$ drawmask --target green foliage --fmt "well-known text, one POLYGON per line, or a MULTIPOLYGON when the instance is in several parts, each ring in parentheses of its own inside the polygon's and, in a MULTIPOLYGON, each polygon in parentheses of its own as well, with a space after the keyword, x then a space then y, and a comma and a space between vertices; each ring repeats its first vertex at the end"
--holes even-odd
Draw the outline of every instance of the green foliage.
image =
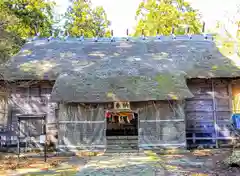
POLYGON ((26 38, 35 35, 39 32, 40 32, 41 36, 48 36, 51 29, 51 27, 53 23, 53 8, 55 4, 52 2, 48 2, 44 0, 6 0, 4 4, 15 17, 19 19, 19 22, 14 25, 9 26, 8 28, 10 31, 14 31, 18 33, 21 37, 25 37, 26 38))
POLYGON ((55 3, 42 0, 4 0, 0 2, 0 61, 4 61, 17 52, 21 47, 24 43, 24 39, 31 37, 35 35, 40 31, 41 36, 49 36, 52 28, 53 20, 53 8, 55 3))
POLYGON ((20 48, 20 47, 23 43, 23 42, 19 36, 13 31, 8 30, 9 26, 12 26, 18 23, 19 23, 19 19, 9 10, 3 2, 0 2, 0 63, 4 62, 8 59, 11 54, 17 52, 20 48))
POLYGON ((91 2, 90 1, 80 0, 75 0, 72 5, 73 6, 70 6, 67 13, 66 14, 67 21, 65 27, 69 32, 70 36, 81 36, 83 33, 85 37, 104 36, 109 36, 110 32, 106 29, 110 26, 110 22, 111 21, 107 20, 107 16, 105 10, 101 7, 92 8, 91 6, 91 2))
POLYGON ((160 34, 167 35, 171 34, 172 28, 173 26, 175 29, 175 34, 185 34, 186 25, 188 25, 191 33, 199 33, 201 30, 201 25, 199 20, 199 16, 198 12, 191 7, 189 3, 188 3, 183 0, 146 0, 148 1, 141 2, 136 12, 136 20, 138 21, 134 35, 136 36, 140 36, 143 28, 146 36, 152 36, 156 35, 158 29, 160 34))

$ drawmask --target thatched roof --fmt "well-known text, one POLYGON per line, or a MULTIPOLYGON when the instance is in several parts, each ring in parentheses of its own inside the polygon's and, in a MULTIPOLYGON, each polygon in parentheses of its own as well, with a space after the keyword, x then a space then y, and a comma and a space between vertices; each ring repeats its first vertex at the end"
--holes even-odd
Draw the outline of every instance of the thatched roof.
MULTIPOLYGON (((223 50, 223 47, 216 46, 216 42, 210 38, 206 40, 201 35, 192 37, 191 41, 187 36, 179 36, 174 40, 170 37, 163 37, 161 41, 154 38, 148 38, 147 40, 135 39, 128 41, 122 39, 116 42, 104 41, 94 42, 90 40, 81 41, 70 38, 66 41, 56 39, 49 41, 44 39, 28 42, 22 49, 11 61, 6 64, 6 70, 4 74, 5 79, 12 80, 23 80, 27 79, 42 80, 57 80, 55 85, 53 94, 57 96, 59 100, 64 99, 74 100, 77 99, 75 93, 89 94, 93 91, 98 92, 102 91, 107 92, 113 89, 107 81, 103 87, 104 79, 108 77, 108 81, 112 80, 113 87, 125 87, 120 91, 123 92, 127 89, 132 92, 136 88, 136 92, 127 94, 125 93, 117 96, 124 99, 134 99, 139 100, 136 94, 141 94, 143 99, 154 99, 167 96, 158 90, 154 90, 154 86, 150 86, 152 91, 146 91, 144 95, 145 88, 149 90, 148 86, 154 82, 149 83, 145 80, 139 81, 139 76, 144 76, 144 79, 153 78, 154 81, 158 77, 168 77, 172 74, 175 79, 176 73, 186 78, 193 78, 202 77, 206 78, 217 77, 233 77, 240 76, 240 71, 236 63, 238 56, 231 50, 223 50), (72 90, 70 99, 62 95, 68 90, 72 90), (138 83, 131 83, 132 79, 137 79, 138 83), (83 78, 89 82, 85 84, 83 78), (155 95, 149 96, 152 92, 155 95), (64 84, 65 80, 68 84, 64 84)), ((168 93, 177 93, 182 94, 175 97, 186 97, 191 96, 186 89, 186 85, 179 86, 178 84, 168 91, 168 93)), ((105 93, 99 101, 109 101, 105 93)), ((181 79, 185 83, 185 79, 181 79)))
POLYGON ((52 93, 52 101, 77 102, 101 102, 124 101, 136 101, 159 100, 163 100, 172 99, 176 100, 194 97, 186 85, 186 81, 184 77, 176 74, 172 75, 167 73, 163 73, 151 77, 137 76, 123 76, 103 78, 85 77, 81 77, 81 75, 73 74, 64 74, 59 77, 55 83, 52 93))

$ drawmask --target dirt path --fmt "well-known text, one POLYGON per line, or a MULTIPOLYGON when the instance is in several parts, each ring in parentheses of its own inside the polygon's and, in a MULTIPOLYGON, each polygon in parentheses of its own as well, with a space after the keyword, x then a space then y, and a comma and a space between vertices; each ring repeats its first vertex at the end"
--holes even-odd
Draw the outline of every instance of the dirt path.
POLYGON ((224 166, 219 164, 219 162, 225 159, 229 155, 229 151, 221 149, 222 150, 197 150, 193 152, 184 154, 174 155, 159 155, 152 151, 145 152, 142 156, 123 155, 109 156, 104 156, 98 157, 91 161, 82 169, 76 174, 79 176, 85 176, 89 175, 94 176, 108 176, 117 175, 115 176, 131 175, 142 176, 140 175, 149 176, 147 175, 154 176, 240 176, 240 168, 227 168, 224 166))
MULTIPOLYGON (((55 157, 53 160, 64 160, 55 167, 53 162, 49 160, 47 165, 41 161, 28 159, 32 164, 28 166, 14 170, 9 169, 6 175, 10 175, 14 174, 18 175, 38 176, 43 175, 48 176, 52 175, 59 176, 65 175, 72 176, 121 176, 133 175, 140 176, 240 176, 240 168, 230 168, 220 163, 229 155, 229 150, 220 149, 218 150, 196 150, 196 151, 183 154, 177 154, 161 155, 151 151, 144 152, 138 155, 134 154, 119 154, 85 157, 74 156, 63 159, 55 157)), ((9 163, 13 163, 14 159, 9 163)), ((1 172, 0 175, 4 175, 1 172)))
POLYGON ((88 175, 95 176, 114 176, 112 175, 121 176, 131 175, 142 176, 151 176, 155 175, 155 173, 154 169, 151 165, 151 159, 144 154, 122 154, 118 155, 118 154, 114 155, 114 153, 112 156, 108 155, 109 156, 100 156, 91 161, 82 169, 75 175, 80 176, 90 176, 88 175))

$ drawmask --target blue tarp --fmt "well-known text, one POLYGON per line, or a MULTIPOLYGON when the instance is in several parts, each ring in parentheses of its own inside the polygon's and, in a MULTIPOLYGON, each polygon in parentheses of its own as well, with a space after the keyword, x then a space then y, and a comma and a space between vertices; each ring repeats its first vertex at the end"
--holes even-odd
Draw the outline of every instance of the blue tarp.
POLYGON ((240 129, 240 114, 233 114, 232 117, 233 124, 235 128, 240 129))

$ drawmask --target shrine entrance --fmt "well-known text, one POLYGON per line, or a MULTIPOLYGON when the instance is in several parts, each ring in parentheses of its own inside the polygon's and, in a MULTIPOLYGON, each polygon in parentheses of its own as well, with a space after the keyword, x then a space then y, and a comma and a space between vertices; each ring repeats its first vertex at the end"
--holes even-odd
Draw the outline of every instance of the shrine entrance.
POLYGON ((106 136, 138 136, 138 114, 134 112, 130 111, 110 111, 106 112, 106 120, 107 124, 106 125, 107 127, 106 132, 106 136))
POLYGON ((107 151, 119 153, 120 152, 132 152, 136 150, 138 150, 138 113, 136 113, 130 109, 130 103, 120 103, 116 102, 113 109, 109 109, 105 112, 106 124, 106 131, 107 147, 107 151))

